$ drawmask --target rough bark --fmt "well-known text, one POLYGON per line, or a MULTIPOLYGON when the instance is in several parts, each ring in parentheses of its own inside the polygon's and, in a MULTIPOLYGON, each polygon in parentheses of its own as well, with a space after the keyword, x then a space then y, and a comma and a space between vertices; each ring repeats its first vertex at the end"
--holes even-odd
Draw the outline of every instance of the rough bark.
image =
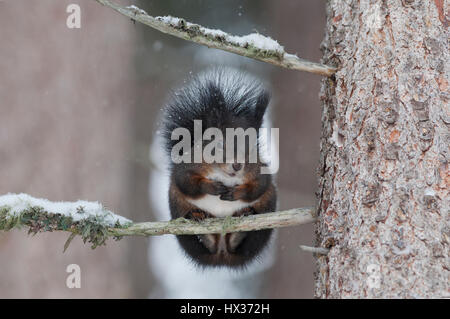
POLYGON ((319 178, 319 221, 316 229, 318 246, 331 248, 328 256, 317 257, 316 296, 322 298, 383 298, 445 297, 450 295, 449 224, 449 136, 448 72, 449 60, 446 12, 442 1, 397 0, 387 1, 330 0, 327 4, 327 18, 326 35, 323 43, 324 63, 337 65, 339 69, 334 79, 324 79, 322 85, 323 116, 319 178))

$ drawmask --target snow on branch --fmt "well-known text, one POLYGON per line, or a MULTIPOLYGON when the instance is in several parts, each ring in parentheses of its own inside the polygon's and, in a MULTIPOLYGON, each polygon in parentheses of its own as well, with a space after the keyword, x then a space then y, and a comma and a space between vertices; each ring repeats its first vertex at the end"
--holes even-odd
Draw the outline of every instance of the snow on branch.
POLYGON ((234 36, 220 30, 210 29, 204 27, 197 24, 191 23, 181 18, 177 18, 169 16, 159 17, 155 17, 148 15, 145 11, 134 6, 123 7, 108 0, 95 0, 98 2, 113 9, 118 12, 132 19, 160 31, 177 37, 213 48, 219 49, 286 68, 309 72, 326 76, 330 76, 335 73, 336 68, 318 63, 308 61, 300 58, 295 55, 285 52, 283 46, 279 45, 277 41, 257 33, 241 36, 234 36))
POLYGON ((109 228, 117 229, 131 225, 131 221, 123 217, 116 215, 102 206, 99 202, 94 202, 80 201, 74 202, 52 202, 45 199, 40 199, 32 197, 26 194, 7 194, 0 197, 0 231, 6 231, 23 226, 29 226, 29 233, 35 234, 39 232, 63 231, 67 231, 72 233, 65 245, 65 250, 70 242, 77 234, 81 236, 84 242, 92 243, 92 249, 104 244, 110 235, 109 228))
POLYGON ((51 202, 45 199, 38 199, 25 194, 7 194, 0 197, 0 231, 6 231, 23 226, 29 227, 29 233, 60 231, 66 231, 72 233, 64 246, 66 250, 71 240, 77 235, 81 235, 83 241, 91 243, 93 248, 104 244, 108 238, 120 239, 124 236, 148 236, 169 234, 184 235, 238 232, 300 225, 315 222, 314 208, 297 208, 284 211, 241 217, 209 218, 202 221, 194 221, 181 218, 163 222, 151 222, 135 223, 106 209, 100 203, 83 201, 71 202, 51 202))

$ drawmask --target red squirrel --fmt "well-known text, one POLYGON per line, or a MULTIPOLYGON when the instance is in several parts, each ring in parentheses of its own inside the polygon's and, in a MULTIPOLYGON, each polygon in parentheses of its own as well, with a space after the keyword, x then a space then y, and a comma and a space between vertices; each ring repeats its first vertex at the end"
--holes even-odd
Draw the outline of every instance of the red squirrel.
MULTIPOLYGON (((245 139, 243 161, 238 159, 236 154, 229 160, 225 157, 228 141, 225 130, 241 128, 245 130, 252 128, 259 132, 270 98, 268 90, 256 79, 245 73, 230 69, 221 68, 208 71, 190 79, 185 86, 176 91, 164 109, 162 130, 167 152, 171 159, 169 169, 170 176, 169 203, 172 219, 182 217, 195 220, 218 217, 250 215, 276 211, 277 194, 272 174, 261 174, 261 170, 266 164, 262 161, 257 141, 255 148, 250 139, 245 139), (194 120, 201 121, 201 137, 208 128, 216 128, 223 132, 222 137, 212 153, 222 151, 223 161, 213 162, 205 161, 195 162, 193 154, 198 146, 205 147, 211 141, 190 141, 187 152, 183 149, 177 156, 187 155, 188 161, 181 162, 173 161, 175 147, 180 140, 178 135, 173 135, 174 129, 183 128, 191 137, 195 135, 194 120), (256 160, 251 161, 250 150, 256 150, 256 160)), ((177 236, 180 245, 193 261, 202 266, 218 266, 243 267, 258 256, 269 242, 272 232, 271 228, 264 230, 224 234, 190 235, 181 235, 177 236)), ((239 152, 235 142, 234 148, 235 154, 239 152)))

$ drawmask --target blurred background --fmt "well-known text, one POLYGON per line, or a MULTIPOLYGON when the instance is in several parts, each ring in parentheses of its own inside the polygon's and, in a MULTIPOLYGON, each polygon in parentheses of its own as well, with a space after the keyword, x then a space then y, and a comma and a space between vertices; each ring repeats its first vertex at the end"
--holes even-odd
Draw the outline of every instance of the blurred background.
MULTIPOLYGON (((0 194, 21 192, 55 201, 73 201, 79 199, 98 201, 117 213, 136 221, 151 221, 154 217, 148 198, 148 187, 151 164, 149 160, 149 146, 156 132, 159 113, 171 89, 181 85, 187 76, 214 65, 229 65, 245 70, 260 77, 272 86, 273 96, 271 105, 274 127, 280 128, 280 168, 277 180, 279 189, 280 209, 314 205, 320 131, 319 76, 280 68, 195 44, 166 35, 124 17, 92 0, 39 0, 0 0, 0 194), (81 8, 81 29, 71 29, 66 26, 67 6, 76 2, 81 8)), ((66 252, 62 253, 67 233, 44 233, 29 237, 24 230, 0 234, 0 298, 147 298, 158 287, 147 258, 148 238, 126 238, 92 250, 77 237, 66 252), (80 265, 82 278, 80 290, 66 288, 66 266, 74 263, 80 265)), ((115 1, 119 3, 138 6, 152 15, 173 15, 212 28, 239 35, 258 32, 276 39, 287 51, 313 61, 319 61, 321 56, 319 49, 325 22, 325 10, 323 1, 293 0, 268 1, 234 0, 195 0, 115 1)), ((312 255, 299 250, 298 244, 312 245, 314 233, 312 225, 280 229, 277 243, 276 262, 268 274, 261 296, 268 298, 313 298, 314 259, 312 255)))

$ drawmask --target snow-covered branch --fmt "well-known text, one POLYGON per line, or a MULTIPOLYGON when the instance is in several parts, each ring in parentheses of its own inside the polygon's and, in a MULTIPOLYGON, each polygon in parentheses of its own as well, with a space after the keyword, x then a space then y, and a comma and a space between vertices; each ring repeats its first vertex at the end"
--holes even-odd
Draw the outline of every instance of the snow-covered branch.
POLYGON ((265 62, 285 68, 309 72, 326 76, 330 76, 335 73, 336 68, 318 63, 308 61, 300 58, 295 55, 285 52, 283 46, 279 45, 277 41, 257 33, 241 36, 234 36, 220 30, 210 29, 204 27, 197 24, 191 23, 181 18, 177 18, 169 16, 159 17, 155 17, 148 15, 145 11, 140 9, 135 6, 124 7, 107 0, 95 0, 98 2, 115 10, 123 15, 160 31, 177 37, 213 48, 219 49, 265 62))
POLYGON ((297 208, 278 212, 240 217, 212 218, 201 221, 194 221, 181 218, 174 220, 162 222, 153 222, 135 223, 104 208, 100 203, 83 201, 71 202, 51 202, 45 199, 38 199, 25 194, 7 194, 0 197, 0 230, 7 231, 16 227, 29 226, 29 233, 33 233, 49 231, 67 231, 72 233, 64 248, 66 248, 75 235, 80 235, 85 242, 92 243, 93 248, 103 244, 110 237, 118 239, 124 236, 148 236, 169 234, 184 235, 238 232, 300 225, 315 222, 314 208, 297 208))

